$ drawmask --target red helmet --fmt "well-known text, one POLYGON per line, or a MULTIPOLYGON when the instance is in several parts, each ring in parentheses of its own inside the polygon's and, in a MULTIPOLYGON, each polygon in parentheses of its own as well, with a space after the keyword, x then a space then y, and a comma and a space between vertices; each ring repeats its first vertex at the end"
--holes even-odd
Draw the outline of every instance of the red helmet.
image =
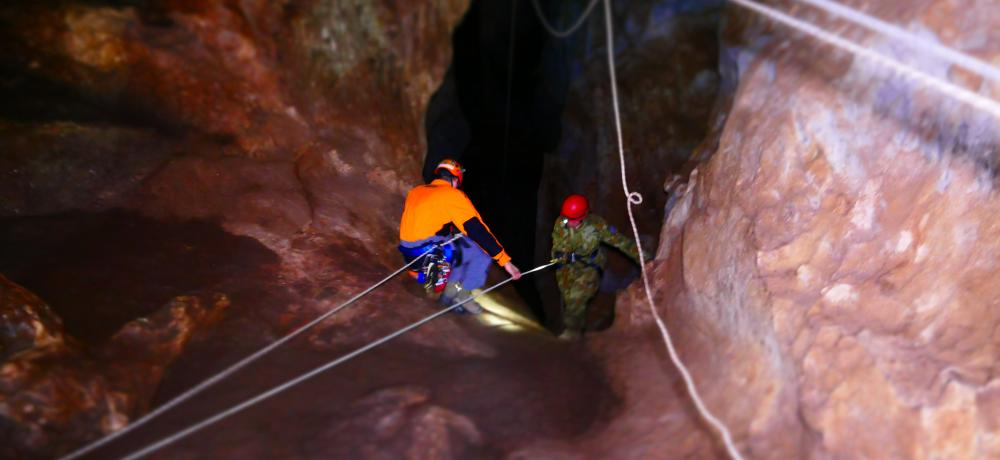
POLYGON ((465 170, 458 162, 452 159, 444 159, 437 165, 434 171, 434 174, 438 174, 439 171, 443 169, 447 171, 458 179, 458 186, 462 183, 465 170))
POLYGON ((583 218, 589 213, 589 204, 587 199, 583 195, 575 194, 570 194, 564 201, 562 205, 561 215, 572 220, 578 220, 583 218))

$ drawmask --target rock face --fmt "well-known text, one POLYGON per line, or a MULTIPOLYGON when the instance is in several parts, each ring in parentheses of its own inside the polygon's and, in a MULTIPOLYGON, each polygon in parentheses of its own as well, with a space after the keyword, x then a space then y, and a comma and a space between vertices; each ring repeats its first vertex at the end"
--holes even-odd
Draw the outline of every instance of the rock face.
MULTIPOLYGON (((655 247, 655 236, 659 233, 666 206, 673 201, 671 195, 663 193, 665 183, 680 173, 708 132, 710 117, 720 84, 717 35, 722 7, 720 2, 641 2, 614 2, 615 54, 623 135, 626 149, 629 187, 643 195, 644 205, 635 207, 637 223, 647 249, 655 247)), ((535 238, 537 262, 547 261, 550 252, 552 224, 559 214, 562 201, 569 193, 583 193, 589 198, 592 208, 620 230, 631 235, 622 187, 606 53, 603 7, 599 5, 583 28, 558 44, 568 50, 571 83, 562 122, 562 136, 557 149, 545 156, 544 179, 539 190, 538 227, 535 238)), ((601 291, 616 291, 635 278, 636 269, 622 258, 612 258, 601 291)), ((558 317, 559 298, 554 281, 541 285, 551 316, 558 317)), ((560 17, 562 24, 570 24, 580 11, 564 11, 560 17)))
MULTIPOLYGON (((659 231, 667 198, 662 192, 665 178, 680 170, 706 135, 709 117, 720 83, 717 68, 717 36, 721 7, 721 2, 674 2, 668 5, 653 1, 617 2, 613 8, 615 28, 615 54, 622 124, 630 171, 628 177, 630 187, 643 193, 646 205, 636 208, 641 232, 652 236, 659 231)), ((622 227, 627 223, 617 150, 606 52, 603 8, 597 7, 583 28, 564 45, 571 49, 573 75, 563 122, 563 135, 557 150, 547 157, 544 176, 548 178, 539 194, 545 205, 539 211, 542 231, 537 240, 547 256, 552 221, 558 214, 562 200, 569 192, 584 193, 589 197, 595 210, 622 227)))
MULTIPOLYGON (((730 5, 721 65, 731 101, 717 149, 692 175, 663 230, 658 260, 651 265, 659 307, 709 407, 729 425, 745 457, 755 458, 1000 458, 1000 311, 997 307, 998 202, 995 189, 996 119, 891 74, 866 61, 835 51, 730 5)), ((625 395, 627 410, 607 428, 594 433, 595 445, 635 438, 626 427, 654 414, 639 401, 665 398, 666 385, 643 389, 635 375, 656 375, 661 382, 672 373, 664 358, 654 365, 624 352, 642 343, 654 343, 650 350, 663 350, 641 293, 635 286, 622 300, 614 332, 594 348, 612 353, 606 366, 617 386, 635 390, 625 395)), ((919 0, 902 3, 865 4, 863 9, 926 37, 992 62, 1000 58, 1000 41, 988 40, 1000 18, 988 5, 919 0)), ((889 53, 915 67, 985 95, 998 96, 1000 87, 891 40, 848 27, 851 36, 865 47, 889 53)), ((647 439, 667 439, 684 422, 667 419, 647 439)), ((829 27, 839 23, 806 8, 799 15, 829 27)), ((658 454, 674 453, 675 443, 663 441, 646 445, 658 454)), ((712 456, 706 445, 696 457, 712 456)))
MULTIPOLYGON (((620 2, 615 6, 625 138, 634 186, 647 196, 639 221, 644 234, 662 229, 657 260, 649 264, 658 304, 708 406, 727 423, 747 458, 999 458, 1000 449, 1000 286, 994 280, 998 247, 995 119, 729 5, 723 34, 716 35, 717 2, 620 2), (675 171, 685 171, 673 198, 658 193, 675 171), (720 38, 718 53, 703 51, 720 38)), ((162 309, 86 346, 66 333, 59 315, 28 291, 0 277, 0 458, 50 457, 119 427, 149 408, 160 385, 165 399, 376 281, 399 261, 392 244, 404 191, 419 180, 423 107, 447 66, 449 35, 468 3, 310 0, 234 1, 82 2, 0 5, 0 175, 0 216, 16 218, 127 207, 163 219, 207 218, 264 243, 280 257, 280 264, 228 287, 257 306, 224 319, 206 341, 192 340, 194 332, 216 322, 228 299, 180 292, 162 309)), ((586 355, 540 339, 496 335, 449 316, 303 389, 326 397, 326 406, 299 394, 234 420, 210 442, 193 438, 162 457, 327 457, 337 448, 349 456, 435 458, 510 455, 514 458, 713 458, 725 453, 687 400, 637 285, 620 298, 615 326, 585 342, 586 355), (595 357, 605 375, 594 375, 585 359, 595 357), (605 393, 604 376, 619 400, 605 393), (265 419, 269 436, 256 436, 265 419)), ((624 224, 598 10, 582 40, 578 85, 571 89, 566 140, 547 165, 539 254, 546 254, 548 226, 565 191, 587 191, 611 221, 624 224)), ((220 408, 413 321, 432 310, 413 285, 400 283, 322 326, 261 369, 208 396, 220 408)), ((868 11, 989 61, 1000 60, 996 7, 943 0, 913 0, 864 6, 868 11)), ((867 32, 847 28, 851 38, 984 95, 1000 97, 998 85, 867 32)), ((801 7, 796 14, 837 29, 843 25, 801 7)), ((177 415, 202 418, 211 405, 177 415)))
POLYGON ((212 324, 230 303, 223 295, 210 300, 193 297, 177 297, 153 316, 128 323, 104 345, 88 350, 63 331, 61 320, 39 298, 0 275, 0 310, 5 329, 0 337, 4 360, 0 368, 0 435, 5 441, 0 450, 0 458, 47 458, 80 442, 121 428, 135 416, 146 411, 165 369, 180 353, 196 331, 212 324))
POLYGON ((0 126, 5 155, 4 215, 35 215, 79 209, 95 211, 126 205, 160 217, 217 218, 239 232, 288 235, 311 225, 327 233, 343 233, 370 241, 390 239, 396 213, 358 213, 340 204, 363 200, 380 209, 397 209, 406 187, 419 180, 423 109, 449 63, 449 33, 467 7, 467 1, 417 3, 305 0, 274 2, 167 1, 116 8, 85 2, 63 2, 56 5, 11 4, 0 7, 0 45, 5 63, 2 90, 12 101, 3 116, 18 124, 0 126))
MULTIPOLYGON (((243 280, 224 266, 243 263, 238 250, 190 269, 183 257, 204 254, 201 247, 169 246, 168 267, 143 266, 139 291, 178 296, 165 311, 128 324, 105 343, 78 344, 64 333, 59 319, 38 300, 33 310, 12 310, 2 332, 4 418, 0 457, 50 456, 119 427, 148 407, 166 368, 180 354, 195 326, 207 322, 214 301, 188 295, 201 290, 163 280, 176 270, 219 272, 223 279, 207 278, 204 285, 218 284, 240 301, 240 313, 227 321, 241 327, 241 335, 216 340, 214 352, 226 356, 234 342, 247 349, 289 329, 385 273, 384 262, 396 265, 395 234, 405 191, 421 180, 423 110, 450 62, 450 34, 469 4, 465 0, 430 2, 295 0, 273 2, 168 0, 153 2, 17 2, 0 5, 0 151, 0 216, 10 222, 77 213, 99 213, 124 207, 163 221, 195 220, 220 222, 230 232, 253 236, 279 254, 281 266, 243 280), (327 263, 322 275, 302 270, 327 263)), ((18 265, 55 292, 84 287, 76 278, 108 282, 137 257, 130 242, 152 236, 125 232, 119 242, 79 251, 82 232, 68 231, 49 256, 56 276, 8 253, 0 261, 5 270, 18 265), (57 258, 62 245, 95 257, 71 264, 57 258), (73 271, 104 263, 99 272, 111 276, 73 277, 73 271)), ((53 309, 85 315, 86 303, 66 295, 53 309)), ((136 305, 96 305, 102 312, 134 319, 136 305)), ((404 291, 392 298, 412 302, 416 297, 404 291)), ((337 337, 353 344, 368 336, 337 337)), ((202 367, 191 375, 204 376, 212 369, 202 367)), ((335 342, 324 335, 316 344, 335 342)), ((130 297, 109 295, 116 302, 130 297)), ((478 354, 491 351, 480 344, 478 354)))

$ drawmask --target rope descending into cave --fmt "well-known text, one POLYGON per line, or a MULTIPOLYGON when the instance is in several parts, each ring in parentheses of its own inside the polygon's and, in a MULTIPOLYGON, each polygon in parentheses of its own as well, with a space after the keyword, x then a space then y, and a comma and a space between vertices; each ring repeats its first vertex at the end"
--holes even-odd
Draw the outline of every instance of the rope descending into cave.
POLYGON ((911 48, 929 51, 937 56, 997 82, 1000 82, 1000 70, 987 62, 978 58, 931 41, 867 14, 829 0, 796 0, 823 10, 829 13, 843 18, 881 34, 898 40, 911 48))
POLYGON ((344 302, 313 320, 212 376, 134 421, 120 430, 110 433, 104 437, 78 449, 63 457, 59 460, 70 460, 78 458, 122 436, 199 393, 210 386, 227 377, 258 359, 347 307, 404 271, 435 249, 455 241, 464 235, 458 234, 450 239, 432 246, 423 253, 391 274, 344 302))
POLYGON ((739 460, 743 459, 733 440, 729 428, 707 408, 700 396, 690 373, 677 352, 668 329, 656 308, 651 291, 641 243, 632 207, 641 204, 643 199, 639 192, 630 191, 627 182, 625 158, 615 71, 614 48, 614 39, 612 27, 610 0, 604 0, 607 53, 618 151, 620 159, 622 185, 626 200, 626 207, 638 251, 643 284, 649 307, 661 334, 671 360, 681 374, 689 394, 701 416, 706 420, 719 432, 731 458, 739 460))
MULTIPOLYGON (((123 460, 133 460, 143 457, 242 410, 254 405, 319 374, 335 367, 441 316, 500 287, 512 281, 514 277, 510 277, 469 298, 456 303, 433 314, 427 316, 349 353, 283 383, 214 415, 130 454, 123 460)), ((523 273, 522 276, 537 272, 553 266, 556 262, 551 262, 523 273)))
POLYGON ((979 95, 963 88, 914 68, 899 61, 859 45, 774 9, 750 0, 731 0, 740 5, 837 47, 886 67, 925 86, 933 88, 945 95, 961 101, 971 106, 986 112, 1000 120, 1000 104, 993 100, 979 95))
MULTIPOLYGON (((677 353, 668 330, 656 309, 649 283, 640 239, 632 208, 643 201, 641 194, 628 190, 615 70, 610 0, 604 0, 607 41, 607 50, 615 124, 621 167, 621 179, 627 202, 627 210, 639 253, 643 284, 648 304, 666 345, 671 359, 682 375, 689 393, 701 415, 721 434, 729 455, 737 460, 743 458, 736 447, 728 428, 706 408, 698 393, 690 374, 677 353)), ((889 57, 864 48, 837 36, 760 4, 747 0, 732 0, 743 6, 857 55, 885 66, 920 83, 1000 118, 1000 106, 994 101, 920 71, 889 57)), ((1000 80, 1000 72, 994 67, 973 57, 918 39, 902 30, 857 12, 823 0, 799 0, 842 16, 895 38, 918 43, 953 63, 978 72, 994 80, 1000 80)), ((580 25, 596 1, 591 3, 584 15, 567 32, 556 31, 543 16, 537 0, 532 0, 540 21, 551 34, 558 37, 568 36, 580 25)))
MULTIPOLYGON (((511 0, 511 10, 510 25, 508 39, 508 51, 507 72, 506 91, 503 152, 500 184, 502 190, 506 190, 507 182, 507 174, 509 150, 509 143, 510 121, 512 93, 513 66, 515 50, 517 0, 511 0)), ((504 213, 505 220, 504 227, 507 227, 510 219, 510 213, 504 213)))
POLYGON ((547 31, 552 35, 559 38, 565 38, 572 34, 582 25, 593 9, 596 6, 597 0, 592 0, 578 19, 567 29, 563 31, 557 30, 545 17, 538 0, 532 0, 533 7, 540 22, 547 31))

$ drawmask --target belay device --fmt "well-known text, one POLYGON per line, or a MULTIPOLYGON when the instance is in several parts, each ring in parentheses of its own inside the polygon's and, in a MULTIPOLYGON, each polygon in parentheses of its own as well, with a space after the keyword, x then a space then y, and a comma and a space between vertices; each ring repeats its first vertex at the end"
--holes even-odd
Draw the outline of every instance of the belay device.
POLYGON ((399 250, 407 261, 411 261, 425 252, 430 250, 417 267, 409 271, 410 276, 423 285, 428 293, 440 294, 446 287, 455 259, 455 248, 450 244, 434 247, 435 242, 416 248, 407 248, 400 245, 399 250))

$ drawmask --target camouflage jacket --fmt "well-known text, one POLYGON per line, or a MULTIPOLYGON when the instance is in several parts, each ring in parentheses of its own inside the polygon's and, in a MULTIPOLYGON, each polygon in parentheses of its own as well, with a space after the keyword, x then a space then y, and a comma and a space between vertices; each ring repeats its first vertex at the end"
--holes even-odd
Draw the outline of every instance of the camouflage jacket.
POLYGON ((564 266, 569 264, 569 254, 575 254, 575 261, 571 262, 573 265, 580 264, 592 265, 603 268, 606 261, 606 256, 601 248, 601 242, 618 249, 638 263, 639 259, 637 248, 634 241, 619 233, 602 218, 590 213, 578 228, 570 228, 565 218, 561 217, 557 219, 552 234, 552 249, 551 254, 553 259, 562 258, 564 266))

